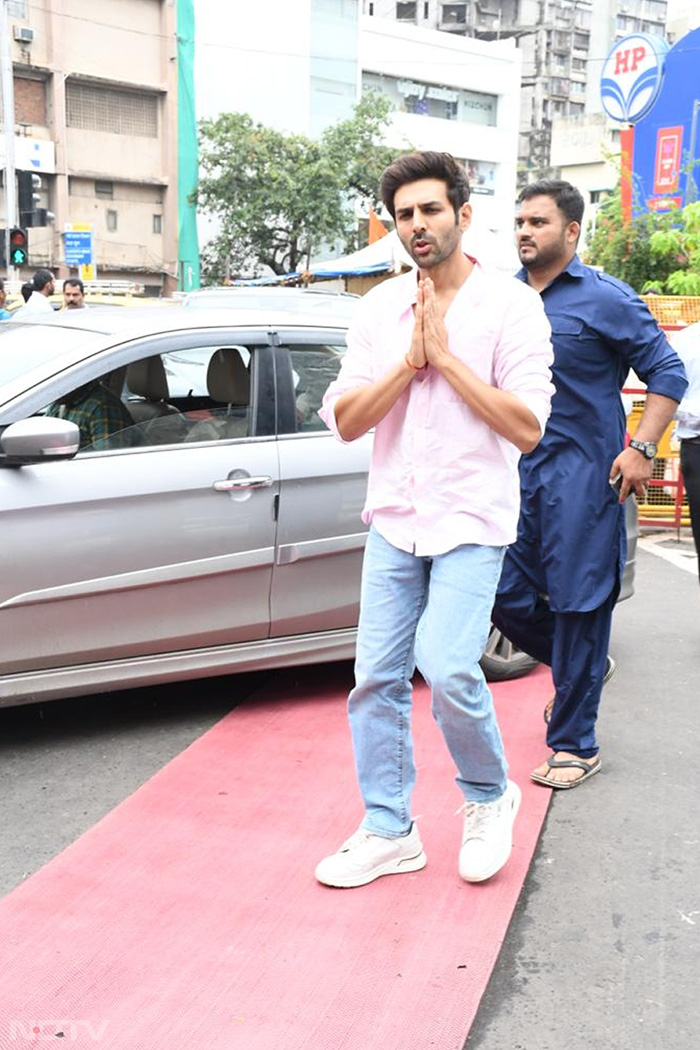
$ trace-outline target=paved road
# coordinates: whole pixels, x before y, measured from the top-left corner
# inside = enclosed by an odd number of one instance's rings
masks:
[[[698,703],[700,699],[700,592],[687,547],[662,538],[664,558],[640,552],[636,598],[617,609],[612,643],[619,669],[606,691],[600,727],[604,771],[581,790],[556,796],[513,923],[467,1044],[467,1050],[583,1050],[601,1044],[613,1050],[696,1050],[700,1040],[697,976],[700,968],[700,760]],[[0,828],[0,894],[5,893],[56,854],[263,682],[263,676],[243,676],[84,700],[0,712]]]
[[[696,1050],[700,1042],[700,1007],[698,1003],[700,960],[700,593],[697,576],[670,561],[642,552],[639,559],[636,597],[616,610],[612,650],[618,662],[617,673],[606,689],[599,724],[603,772],[579,790],[554,796],[539,848],[505,944],[467,1043],[467,1050],[588,1050],[595,1045],[615,1050]],[[667,549],[688,560],[688,546],[662,540]]]
[[[164,686],[0,710],[0,827],[3,831],[0,848],[0,897],[26,878],[82,834],[266,680],[264,674],[200,680],[176,686]]]

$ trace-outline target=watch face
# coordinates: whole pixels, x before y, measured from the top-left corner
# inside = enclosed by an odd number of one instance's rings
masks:
[[[656,443],[652,442],[647,442],[632,440],[630,443],[631,447],[642,453],[647,459],[653,459],[656,457],[658,449]]]

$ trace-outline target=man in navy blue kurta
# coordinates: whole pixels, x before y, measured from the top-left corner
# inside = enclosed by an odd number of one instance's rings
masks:
[[[687,386],[682,364],[644,304],[626,284],[582,264],[576,254],[584,205],[580,193],[569,183],[547,180],[527,186],[520,195],[515,236],[523,268],[517,276],[540,292],[551,327],[554,348],[552,412],[539,446],[520,462],[522,502],[517,541],[507,552],[492,621],[519,647],[552,667],[556,693],[549,717],[547,742],[554,754],[531,775],[538,782],[557,788],[574,788],[600,769],[595,724],[606,665],[612,614],[626,557],[624,500],[633,491],[641,496],[652,469],[656,447]],[[631,368],[647,386],[646,406],[631,447],[625,449],[625,416],[620,393]],[[619,495],[609,484],[620,477]]]

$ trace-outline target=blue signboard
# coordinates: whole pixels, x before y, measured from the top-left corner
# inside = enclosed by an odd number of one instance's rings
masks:
[[[673,206],[682,207],[699,196],[700,180],[700,94],[698,76],[698,57],[700,53],[700,29],[696,29],[677,42],[670,50],[665,59],[663,85],[651,109],[634,126],[632,198],[635,213],[667,210]]]
[[[91,230],[67,230],[64,235],[65,264],[73,266],[88,265],[93,262],[93,243]]]

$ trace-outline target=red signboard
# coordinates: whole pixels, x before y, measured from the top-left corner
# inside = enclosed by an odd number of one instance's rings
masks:
[[[659,194],[674,193],[678,188],[680,169],[683,126],[677,126],[658,129],[657,134],[656,154],[654,174],[654,193]]]

